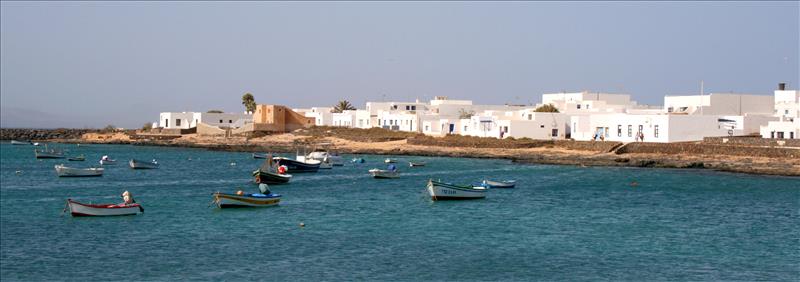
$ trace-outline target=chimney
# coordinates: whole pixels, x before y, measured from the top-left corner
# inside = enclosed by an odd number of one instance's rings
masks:
[[[778,90],[782,90],[781,91],[785,90],[786,86],[786,83],[779,83],[778,86]]]

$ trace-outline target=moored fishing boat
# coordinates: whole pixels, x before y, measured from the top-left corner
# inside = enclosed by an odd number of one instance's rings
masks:
[[[267,154],[257,153],[252,153],[252,158],[255,159],[265,159],[267,158]]]
[[[480,185],[481,186],[488,188],[514,188],[516,183],[516,181],[512,180],[501,181],[483,180]]]
[[[149,162],[137,160],[132,158],[129,162],[129,166],[134,169],[155,169],[159,168],[159,166],[158,162],[154,159],[154,160]]]
[[[332,143],[319,143],[321,144],[316,144],[314,150],[310,153],[305,156],[305,160],[316,160],[322,162],[323,164],[327,162],[331,166],[343,166],[343,159],[338,153],[332,152],[328,149],[332,146]]]
[[[138,203],[124,204],[87,204],[67,199],[67,204],[72,216],[112,216],[135,215],[144,211],[143,207]]]
[[[40,150],[36,149],[34,150],[35,154],[36,159],[58,159],[65,158],[64,154],[62,151],[53,149],[47,149],[47,147],[44,148],[46,149]]]
[[[75,157],[70,157],[69,156],[68,161],[85,161],[85,158],[83,154],[80,155]]]
[[[366,161],[362,158],[354,158],[350,161],[353,163],[363,163]]]
[[[55,169],[59,177],[82,177],[103,176],[104,168],[94,168],[96,167],[88,168],[77,168],[67,167],[62,164],[58,164],[60,165],[55,165]]]
[[[253,175],[256,183],[273,184],[283,184],[287,183],[292,179],[292,175],[286,173],[287,169],[287,166],[277,166],[273,163],[273,159],[270,155],[264,162],[257,170],[253,171]]]
[[[273,159],[278,166],[285,165],[287,169],[287,173],[299,173],[316,172],[319,170],[321,162],[314,160],[309,160],[305,161],[299,160],[293,160],[288,158],[280,157],[274,157]]]
[[[11,145],[31,145],[31,143],[27,141],[21,141],[13,140],[9,143],[11,143]]]
[[[214,198],[214,203],[217,207],[222,208],[249,207],[264,207],[275,206],[279,204],[281,198],[281,194],[260,194],[262,193],[254,194],[243,194],[241,195],[216,192],[213,194]]]
[[[486,192],[488,189],[484,187],[475,187],[463,185],[457,185],[434,180],[430,179],[428,182],[427,187],[429,194],[434,201],[439,200],[455,200],[478,199],[485,198]]]
[[[387,158],[384,161],[384,163],[396,163],[396,160],[395,159]]]
[[[419,167],[424,166],[427,164],[424,162],[409,162],[409,166],[412,167]]]
[[[369,170],[369,172],[374,178],[385,179],[397,178],[401,175],[400,174],[395,165],[391,164],[387,167],[387,169],[386,170],[378,169],[377,168]]]

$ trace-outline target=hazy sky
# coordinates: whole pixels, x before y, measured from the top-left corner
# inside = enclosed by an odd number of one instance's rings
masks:
[[[156,120],[162,111],[242,111],[241,95],[251,91],[258,102],[300,107],[327,106],[346,98],[362,109],[366,101],[429,99],[436,94],[488,104],[539,102],[542,93],[583,90],[630,93],[640,103],[661,105],[665,94],[698,94],[700,80],[704,80],[706,92],[740,92],[771,95],[778,82],[788,82],[793,90],[798,88],[800,41],[799,2],[682,2],[660,3],[638,2],[456,2],[292,3],[270,2],[3,2],[0,11],[0,97],[3,127],[102,127],[109,124],[125,127],[140,127],[143,123]]]

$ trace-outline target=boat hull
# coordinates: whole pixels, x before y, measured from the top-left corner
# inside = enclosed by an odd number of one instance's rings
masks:
[[[277,194],[270,194],[263,197],[256,197],[251,194],[241,195],[222,193],[217,192],[213,194],[215,203],[220,208],[228,208],[251,207],[266,207],[275,206],[279,204],[281,196]]]
[[[481,184],[481,186],[488,188],[514,188],[515,186],[515,182],[511,181],[501,181],[503,182],[496,181],[484,180]]]
[[[410,162],[409,165],[411,167],[421,167],[426,165],[426,163],[422,162],[414,163],[416,162]]]
[[[101,160],[98,162],[102,165],[115,165],[116,163],[116,161],[114,160]]]
[[[87,204],[81,203],[67,199],[71,215],[76,217],[81,216],[116,216],[135,215],[143,211],[143,208],[138,204],[122,205],[122,206],[115,204]]]
[[[288,183],[291,179],[293,175],[287,174],[280,174],[259,170],[255,170],[253,174],[256,183],[261,184],[261,183],[266,184],[284,184]]]
[[[374,178],[383,179],[389,179],[398,178],[400,175],[398,171],[394,171],[375,169],[371,169],[373,170],[369,170],[369,172]]]
[[[14,140],[13,139],[10,143],[13,145],[29,145],[32,143],[19,141]]]
[[[434,181],[429,181],[427,189],[433,201],[444,200],[459,200],[480,199],[485,198],[487,189],[483,187],[469,187],[456,185]]]
[[[61,165],[55,165],[55,169],[59,177],[95,177],[103,175],[104,169],[102,168],[90,168],[84,169],[72,168]]]
[[[138,160],[133,159],[129,161],[129,166],[134,169],[155,169],[159,168],[159,164],[151,162],[138,161]]]
[[[320,162],[310,163],[303,162],[285,158],[276,158],[272,159],[277,163],[278,166],[286,166],[288,173],[308,173],[317,172],[320,168]]]
[[[267,157],[267,155],[266,154],[262,154],[252,153],[252,158],[255,159],[266,159]]]
[[[38,159],[62,159],[66,157],[62,154],[46,152],[35,152],[35,157]]]

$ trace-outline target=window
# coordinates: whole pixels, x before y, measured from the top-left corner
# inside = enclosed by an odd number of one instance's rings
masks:
[[[785,110],[785,114],[788,115],[789,114],[789,110],[787,110],[789,109]]]
[[[770,138],[774,139],[775,137],[775,131],[772,131],[771,133],[771,137]]]
[[[465,125],[464,128],[465,133],[466,132],[468,127],[468,126]]]
[[[168,128],[169,126],[169,119],[165,119],[165,127]]]
[[[410,110],[410,106],[406,105],[405,108],[406,110]]]
[[[528,120],[532,120],[532,114],[528,114]]]
[[[381,120],[378,120],[378,124],[380,127],[381,123]]]
[[[540,128],[544,128],[545,127],[542,123],[542,125],[540,125]]]
[[[552,137],[558,137],[558,129],[554,129],[556,128],[552,129]]]
[[[181,119],[176,119],[176,126],[179,126],[177,127],[181,126]]]
[[[784,132],[777,132],[777,138],[779,139],[783,139],[784,137]]]
[[[659,127],[660,126],[656,125],[654,127],[654,137],[657,138],[659,137]]]
[[[588,104],[586,104],[585,108],[588,109],[590,108],[590,105]]]
[[[223,123],[223,120],[221,119],[220,118],[219,123]]]
[[[672,107],[668,107],[668,112],[670,113],[674,111],[674,108]]]
[[[577,104],[576,107],[577,109],[581,109],[581,104]]]
[[[790,132],[789,137],[790,139],[794,139],[794,132]]]
[[[628,128],[627,133],[628,137],[632,137],[632,125],[628,125]]]
[[[573,123],[572,131],[575,132],[577,131],[577,128],[576,123]]]
[[[411,110],[416,110],[416,106],[411,106]]]
[[[430,131],[429,126],[430,125],[425,125],[425,130],[426,132]]]
[[[617,133],[618,137],[622,137],[622,125],[618,125],[617,129]]]
[[[229,123],[232,123],[232,120],[229,120]]]
[[[638,128],[638,132],[642,132],[643,130],[643,125],[639,125]]]

